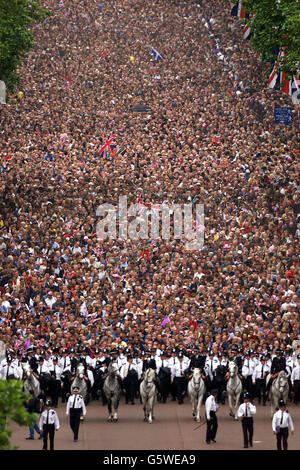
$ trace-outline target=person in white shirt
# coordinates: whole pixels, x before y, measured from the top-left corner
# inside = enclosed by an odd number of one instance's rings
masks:
[[[67,350],[65,349],[62,350],[62,355],[58,357],[58,364],[61,368],[62,369],[62,373],[68,370],[71,372],[71,362],[70,358],[67,353]]]
[[[12,360],[9,356],[6,361],[2,366],[0,371],[0,375],[2,379],[8,380],[13,379],[19,380],[22,378],[22,374],[20,368],[19,368],[14,364],[13,364]]]
[[[211,389],[215,388],[215,380],[214,382],[215,376],[215,372],[216,368],[220,365],[220,362],[217,356],[214,355],[213,351],[210,350],[208,354],[205,362],[204,371],[209,380],[209,388]]]
[[[218,394],[218,390],[216,389],[212,389],[211,391],[211,395],[206,399],[205,404],[205,410],[207,426],[206,435],[206,443],[210,445],[211,441],[215,443],[216,441],[215,439],[218,427],[218,421],[216,413],[219,406],[216,402],[216,398]]]
[[[288,450],[288,444],[289,428],[294,435],[294,428],[293,421],[290,414],[286,409],[286,405],[284,401],[280,399],[279,404],[279,410],[274,413],[272,421],[272,428],[273,432],[276,436],[277,444],[277,450],[284,450]]]
[[[53,364],[51,368],[49,368],[50,376],[51,376],[51,380],[49,384],[49,389],[50,395],[52,402],[52,406],[57,408],[59,396],[61,391],[62,385],[61,379],[62,371],[61,367],[58,364],[58,358],[54,356],[53,360]]]
[[[73,394],[69,398],[67,404],[66,411],[66,415],[70,417],[70,426],[73,432],[74,436],[74,442],[78,442],[78,434],[79,430],[81,413],[82,413],[84,419],[86,415],[86,409],[83,397],[79,393],[79,388],[74,386],[73,390]]]
[[[291,376],[291,381],[292,389],[294,393],[294,403],[297,404],[300,400],[300,354],[298,354],[297,357],[297,361],[296,365],[293,370]]]
[[[266,359],[264,355],[263,354],[260,358],[260,362],[258,363],[254,369],[252,376],[252,381],[256,391],[256,396],[258,397],[258,401],[259,405],[261,403],[261,399],[263,399],[263,406],[266,406],[267,397],[266,384],[266,378],[267,376],[270,372],[270,367],[268,363],[267,364]]]
[[[54,305],[57,301],[57,298],[54,296],[52,291],[49,291],[47,295],[44,299],[44,302],[48,308],[49,306],[51,310],[52,309]]]
[[[253,415],[256,414],[256,408],[250,401],[250,396],[248,392],[245,392],[243,397],[244,403],[239,406],[238,411],[238,417],[241,418],[243,434],[244,442],[244,448],[248,448],[248,442],[251,448],[253,445],[253,433],[254,429],[253,424]]]
[[[127,359],[127,363],[124,364],[121,369],[120,374],[123,381],[123,385],[125,390],[125,399],[127,405],[130,400],[130,404],[134,405],[134,399],[138,389],[138,370],[137,366],[133,364],[133,356],[128,354]]]
[[[143,369],[143,362],[138,353],[135,353],[134,356],[133,363],[136,367],[136,371],[137,369],[139,383],[140,383],[142,375]]]
[[[186,373],[188,369],[188,366],[184,363],[183,358],[183,354],[179,352],[178,357],[178,363],[171,367],[171,380],[175,385],[176,393],[176,397],[178,401],[179,405],[183,403],[183,399],[186,392],[187,384],[187,378]]]
[[[60,427],[59,419],[55,410],[52,409],[52,404],[50,400],[47,400],[45,404],[45,410],[41,413],[39,423],[39,427],[42,431],[43,441],[43,450],[47,450],[48,437],[49,435],[50,447],[50,451],[54,449],[54,442],[55,430],[58,430]]]
[[[37,370],[33,373],[40,382],[40,383],[41,390],[44,398],[48,395],[48,390],[50,379],[50,375],[49,368],[45,365],[43,357],[40,357],[38,363]]]
[[[156,362],[156,372],[159,379],[158,389],[159,393],[159,400],[163,402],[165,404],[170,390],[171,380],[171,371],[170,364],[165,351],[162,351],[162,353],[160,357]]]

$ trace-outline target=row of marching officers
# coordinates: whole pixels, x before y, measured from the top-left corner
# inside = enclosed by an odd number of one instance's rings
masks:
[[[75,377],[77,364],[82,363],[85,369],[85,377],[88,387],[89,399],[97,399],[102,398],[103,404],[107,404],[103,391],[103,385],[109,363],[114,360],[119,368],[119,372],[122,379],[126,402],[134,403],[134,399],[138,396],[139,387],[144,371],[150,367],[155,370],[158,378],[158,397],[161,402],[165,402],[170,394],[172,399],[182,403],[186,393],[188,381],[192,371],[196,367],[200,369],[205,383],[207,397],[212,389],[218,389],[218,401],[223,404],[225,399],[226,379],[229,361],[233,361],[237,363],[244,390],[248,392],[251,399],[257,397],[259,403],[266,404],[268,389],[266,379],[269,374],[274,377],[281,370],[285,370],[289,376],[290,386],[296,405],[300,400],[300,356],[294,357],[291,351],[283,351],[277,350],[258,354],[250,350],[245,353],[240,349],[232,349],[215,354],[212,350],[199,350],[195,348],[191,352],[175,349],[161,350],[158,355],[156,350],[137,351],[133,354],[125,349],[120,348],[111,350],[97,349],[90,351],[86,348],[80,351],[75,349],[55,351],[36,351],[31,347],[22,358],[12,352],[8,352],[7,357],[0,363],[0,377],[4,379],[17,378],[22,379],[22,371],[21,362],[27,362],[40,382],[44,396],[50,396],[53,406],[57,406],[59,395],[64,403],[67,399],[71,382]]]

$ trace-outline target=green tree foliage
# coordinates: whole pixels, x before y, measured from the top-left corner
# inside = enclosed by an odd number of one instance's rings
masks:
[[[19,76],[17,70],[27,53],[34,46],[34,37],[31,29],[31,25],[49,15],[48,11],[40,7],[39,0],[0,0],[0,80],[3,80],[9,90],[13,90],[19,80]]]
[[[18,380],[0,380],[0,450],[11,450],[16,448],[10,445],[9,439],[11,436],[11,432],[8,427],[10,419],[20,425],[25,425],[30,426],[38,419],[38,415],[27,411],[25,405],[29,398],[27,394],[22,391],[23,386],[23,382]]]
[[[250,41],[256,51],[260,53],[263,61],[269,62],[274,61],[274,51],[282,47],[287,54],[281,60],[278,67],[288,74],[289,78],[300,70],[300,4],[299,0],[243,0],[243,6],[250,17],[244,20],[251,28],[251,36]]]

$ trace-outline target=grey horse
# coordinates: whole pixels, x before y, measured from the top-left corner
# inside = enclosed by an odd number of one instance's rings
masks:
[[[108,422],[118,422],[118,410],[121,394],[121,379],[119,374],[119,370],[118,366],[116,362],[111,362],[108,367],[108,374],[104,381],[103,387],[103,391],[107,399],[108,413],[109,411]],[[114,409],[114,414],[112,411],[112,404]]]
[[[281,399],[286,403],[288,398],[289,390],[288,374],[284,371],[280,371],[278,375],[274,380],[270,388],[269,396],[271,404],[271,417],[272,417],[279,405],[279,400],[282,400]]]
[[[79,388],[79,393],[83,398],[86,402],[87,396],[87,386],[86,382],[84,378],[85,373],[84,366],[81,362],[77,366],[76,371],[76,375],[71,385],[71,393],[73,393],[74,386]]]
[[[22,363],[23,374],[23,378],[24,382],[23,384],[24,392],[29,394],[30,391],[33,391],[33,394],[35,398],[39,397],[41,394],[40,382],[39,381],[32,372],[32,370],[29,364],[27,363]]]
[[[144,421],[148,421],[148,423],[152,423],[153,417],[154,405],[156,401],[157,389],[154,381],[156,376],[155,371],[151,368],[146,370],[143,380],[140,385],[140,395],[143,406],[144,414]]]
[[[192,406],[192,414],[195,421],[200,422],[200,413],[201,405],[205,391],[206,387],[203,379],[202,380],[201,372],[199,368],[195,368],[193,371],[192,376],[188,383],[188,393],[191,400]]]
[[[242,392],[242,383],[238,375],[238,366],[234,361],[230,361],[228,366],[229,368],[229,378],[227,384],[227,392],[230,411],[230,416],[233,416],[236,421],[238,420],[237,412],[239,404],[241,392]]]

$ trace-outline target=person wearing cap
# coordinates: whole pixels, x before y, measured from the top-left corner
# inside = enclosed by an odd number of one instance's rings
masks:
[[[274,380],[278,375],[280,371],[285,371],[287,374],[286,365],[286,361],[282,350],[278,348],[275,351],[275,355],[272,360],[271,366],[270,373],[267,380],[267,390],[268,392]]]
[[[170,351],[169,365],[171,370],[175,367],[175,365],[179,364],[179,362],[177,352],[175,348],[172,348]],[[176,401],[176,387],[174,381],[171,380],[170,388],[170,392],[172,397],[172,401]]]
[[[151,352],[150,350],[146,350],[145,353],[145,358],[143,362],[143,372],[145,372],[148,368],[152,368],[152,369],[156,370],[156,363],[155,359],[151,357]]]
[[[158,389],[159,394],[158,395],[158,400],[166,403],[170,389],[171,381],[171,369],[169,365],[169,360],[167,359],[167,355],[166,351],[162,350],[160,357],[156,361],[157,368],[156,371],[159,380]]]
[[[218,396],[217,398],[220,403],[225,404],[226,388],[226,375],[229,370],[228,366],[229,362],[226,353],[220,353],[220,355],[219,359],[220,363],[217,367],[214,372],[214,380],[215,388],[218,389]]]
[[[120,375],[123,381],[123,386],[125,390],[125,397],[126,405],[130,401],[131,404],[134,405],[134,401],[138,388],[138,374],[137,367],[133,363],[133,356],[128,354],[127,358],[127,362],[121,367]]]
[[[48,392],[48,387],[50,379],[50,375],[48,367],[44,364],[44,359],[41,355],[38,362],[38,366],[36,372],[32,372],[40,382],[41,391],[44,398],[47,396]]]
[[[294,395],[293,400],[296,405],[300,400],[300,354],[298,354],[297,357],[297,361],[296,365],[293,370],[291,376],[291,382],[292,388]]]
[[[142,376],[143,368],[143,360],[141,359],[141,355],[137,350],[134,354],[133,364],[137,367],[136,368],[138,375],[139,384],[140,384]]]
[[[252,448],[253,444],[253,433],[254,429],[253,424],[253,415],[256,414],[256,407],[250,401],[250,396],[248,392],[244,392],[243,399],[244,403],[239,406],[237,414],[239,418],[241,418],[243,434],[244,444],[244,448],[248,448],[248,443]]]
[[[13,364],[11,356],[7,356],[6,362],[1,368],[0,372],[0,376],[2,379],[9,380],[13,379],[20,380],[22,377],[20,369]]]
[[[171,367],[171,382],[175,383],[176,397],[177,399],[179,404],[183,404],[183,399],[186,392],[187,386],[187,376],[188,366],[184,363],[183,358],[183,353],[179,351],[178,356],[178,363]]]
[[[58,359],[57,357],[53,357],[53,361],[52,359],[53,364],[49,371],[51,379],[49,383],[49,394],[51,398],[53,407],[57,407],[62,385],[61,379],[62,371],[61,367],[58,364]]]
[[[217,367],[219,366],[220,362],[217,356],[215,356],[213,351],[212,350],[208,350],[207,356],[204,368],[204,370],[206,377],[206,389],[209,391],[215,388],[215,372]]]
[[[74,436],[74,442],[78,442],[78,436],[79,430],[81,413],[84,419],[86,415],[86,408],[83,397],[79,394],[79,390],[78,386],[73,388],[73,393],[68,399],[66,410],[66,415],[70,417],[69,423]]]
[[[50,451],[54,450],[54,443],[55,431],[59,429],[60,425],[58,416],[56,412],[52,407],[52,403],[50,399],[45,402],[45,410],[41,413],[39,421],[39,427],[42,431],[43,441],[43,450],[48,450],[48,435],[49,437],[50,447]]]
[[[58,357],[58,365],[62,370],[62,374],[68,370],[71,372],[71,364],[70,357],[69,357],[67,349],[63,348],[65,349],[62,349],[61,353]]]
[[[218,394],[218,389],[212,389],[209,396],[205,402],[205,411],[207,427],[206,432],[206,443],[209,444],[212,442],[216,442],[215,438],[217,433],[218,425],[218,420],[216,414],[219,406],[216,402],[216,398]]]
[[[266,361],[266,359],[265,355],[261,355],[260,360],[260,361],[256,366],[253,372],[252,377],[252,381],[255,388],[256,395],[258,399],[258,403],[261,404],[261,400],[263,400],[263,406],[266,406],[267,397],[266,388],[266,378],[270,371],[270,367]]]
[[[294,435],[294,427],[292,418],[286,408],[286,404],[283,400],[279,400],[279,410],[274,413],[272,421],[272,428],[273,432],[276,436],[277,446],[277,450],[284,450],[288,450],[288,444],[289,428]]]
[[[256,365],[256,361],[254,359],[254,355],[252,350],[250,350],[246,352],[245,357],[243,364],[242,370],[243,382],[243,387],[249,394],[252,399],[253,397],[253,383],[252,376]]]

